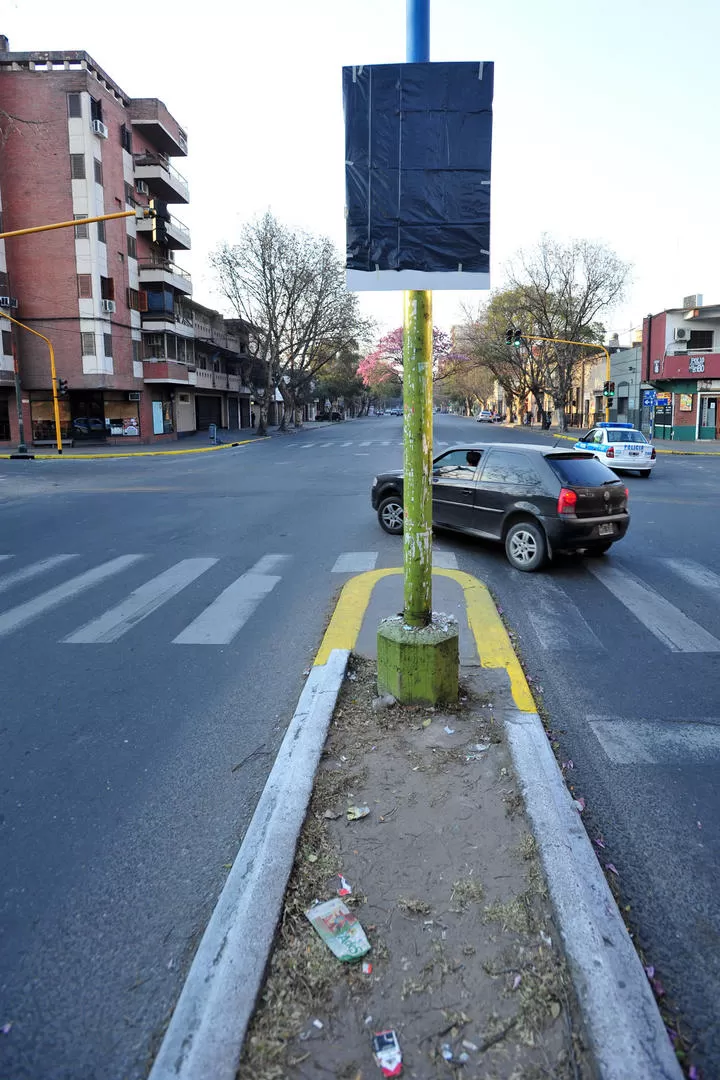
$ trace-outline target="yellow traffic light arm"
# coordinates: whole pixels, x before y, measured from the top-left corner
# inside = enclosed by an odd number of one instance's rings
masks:
[[[606,382],[610,382],[611,370],[611,365],[610,354],[606,347],[600,344],[574,341],[563,339],[558,339],[531,334],[523,334],[522,336],[530,339],[572,345],[600,350],[605,353],[606,361]],[[606,398],[605,409],[605,420],[609,421],[609,413],[610,409],[609,398]]]
[[[88,224],[97,222],[136,216],[142,218],[154,216],[154,211],[143,207],[140,211],[135,210],[119,212],[86,218],[80,218],[68,221],[32,227],[6,232],[0,232],[0,239],[4,239],[36,233]]]

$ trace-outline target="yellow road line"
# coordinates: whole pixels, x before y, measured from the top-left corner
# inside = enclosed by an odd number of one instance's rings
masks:
[[[129,458],[151,456],[162,456],[204,453],[230,449],[240,446],[262,441],[272,436],[265,436],[236,442],[207,447],[193,448],[178,450],[148,451],[130,451],[114,453],[90,454],[33,454],[34,460],[101,460],[109,458]],[[9,454],[0,454],[0,459],[10,459],[17,455]]]
[[[438,569],[432,573],[452,579],[463,589],[469,626],[473,635],[482,666],[486,668],[503,668],[507,671],[515,704],[520,711],[535,712],[536,706],[519,661],[486,585],[476,578],[462,571]],[[404,573],[400,567],[365,572],[348,580],[343,588],[313,664],[320,666],[326,663],[333,649],[352,650],[355,646],[374,587],[383,578]]]

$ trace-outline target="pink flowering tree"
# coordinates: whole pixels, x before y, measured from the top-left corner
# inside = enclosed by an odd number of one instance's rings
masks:
[[[366,386],[375,390],[399,390],[402,384],[403,352],[403,328],[398,327],[381,338],[373,351],[362,359],[358,367],[358,374]],[[433,379],[436,381],[447,378],[460,371],[474,366],[473,362],[467,357],[454,351],[452,336],[434,326],[433,331]]]

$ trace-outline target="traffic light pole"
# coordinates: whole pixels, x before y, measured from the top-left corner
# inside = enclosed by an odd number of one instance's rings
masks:
[[[606,385],[610,383],[611,379],[611,360],[609,350],[604,346],[599,344],[544,337],[534,334],[527,335],[513,329],[507,331],[506,338],[506,342],[510,343],[510,334],[513,334],[512,344],[519,344],[521,338],[526,338],[532,341],[542,341],[572,345],[601,351],[605,354],[606,360]],[[605,403],[605,420],[609,422],[610,404],[610,398],[606,396]]]
[[[34,329],[11,317],[4,312],[0,311],[0,317],[42,339],[48,346],[50,358],[52,395],[57,448],[59,456],[63,453],[61,428],[59,412],[58,389],[53,345],[49,339]],[[23,454],[28,453],[24,438],[24,423],[22,415],[21,390],[16,352],[13,338],[13,351],[19,427],[19,440],[18,453]]]

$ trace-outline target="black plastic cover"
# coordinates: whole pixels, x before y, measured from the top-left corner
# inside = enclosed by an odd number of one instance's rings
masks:
[[[487,62],[389,64],[343,68],[346,147],[347,268],[358,271],[416,270],[432,272],[489,272],[491,136],[494,64]]]

